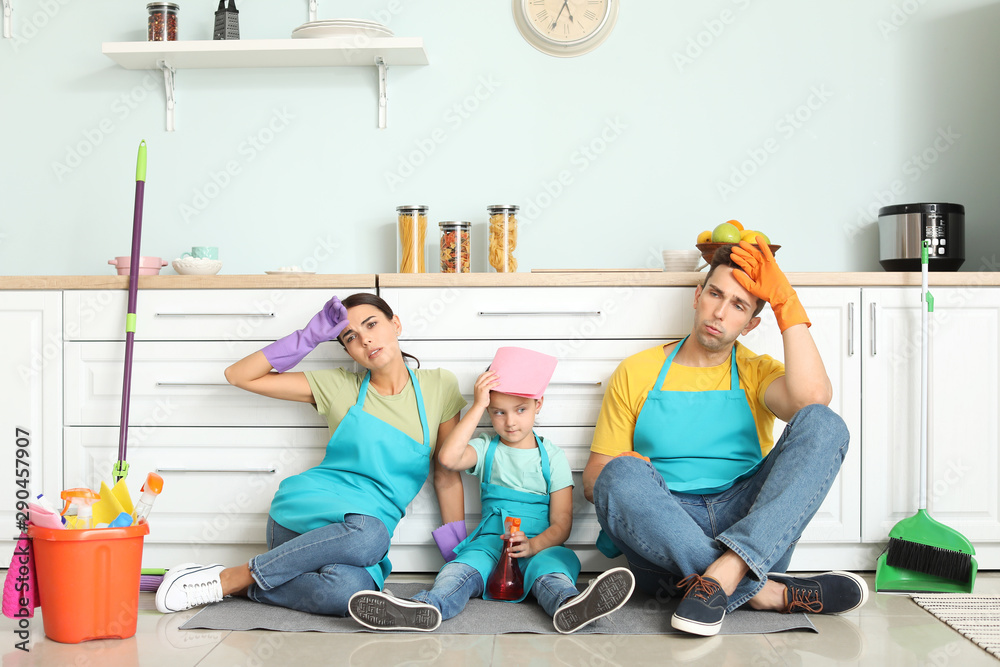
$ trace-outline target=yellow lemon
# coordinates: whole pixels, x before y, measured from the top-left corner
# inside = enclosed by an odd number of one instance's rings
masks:
[[[712,236],[712,231],[708,230],[705,230],[698,235],[696,243],[700,244],[707,243],[711,242]]]

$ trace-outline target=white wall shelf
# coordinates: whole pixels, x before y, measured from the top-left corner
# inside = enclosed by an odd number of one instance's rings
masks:
[[[166,91],[167,129],[173,131],[174,77],[176,69],[374,66],[378,69],[379,92],[379,128],[386,127],[386,68],[391,65],[417,66],[429,64],[422,38],[368,38],[350,37],[322,39],[226,40],[207,40],[164,42],[106,42],[102,44],[102,52],[122,67],[128,69],[159,69],[163,71]]]

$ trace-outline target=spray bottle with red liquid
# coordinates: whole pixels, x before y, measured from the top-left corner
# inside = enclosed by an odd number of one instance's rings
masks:
[[[520,529],[520,518],[508,517],[505,521],[505,528],[507,537],[503,538],[503,545],[499,560],[495,568],[488,578],[487,585],[487,591],[491,599],[511,601],[518,600],[524,596],[523,581],[523,576],[518,563],[511,553],[511,543],[510,534]]]

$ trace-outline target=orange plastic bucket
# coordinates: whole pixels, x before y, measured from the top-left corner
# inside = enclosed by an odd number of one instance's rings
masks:
[[[77,643],[95,639],[132,637],[136,631],[143,539],[149,532],[148,522],[136,526],[84,530],[56,529],[29,526],[28,535],[31,539],[45,634],[53,640],[64,643]]]

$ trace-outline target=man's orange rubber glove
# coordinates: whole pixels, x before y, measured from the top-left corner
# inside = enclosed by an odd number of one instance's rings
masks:
[[[615,457],[628,456],[635,457],[643,460],[650,463],[650,459],[638,453],[633,450],[622,452]]]
[[[788,279],[778,266],[770,249],[766,244],[755,246],[746,241],[742,241],[733,247],[731,255],[733,261],[745,272],[734,271],[733,276],[746,290],[756,297],[763,299],[770,304],[781,332],[792,326],[803,323],[812,326],[807,315]]]

